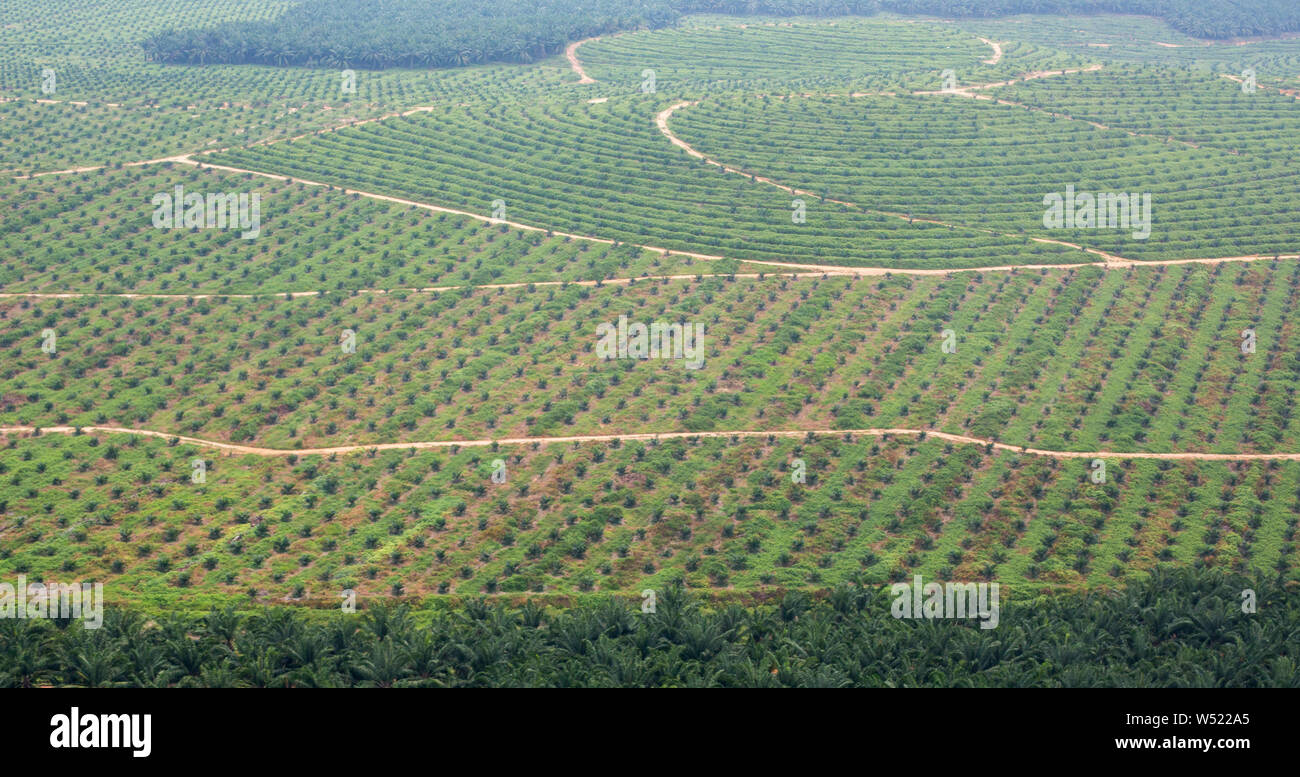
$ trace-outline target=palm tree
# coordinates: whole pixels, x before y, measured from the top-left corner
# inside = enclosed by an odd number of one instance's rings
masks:
[[[384,688],[392,687],[410,674],[410,670],[405,664],[400,652],[391,640],[382,640],[375,645],[368,656],[354,667],[354,673],[365,680],[364,684]]]
[[[54,677],[58,663],[49,641],[45,639],[45,632],[49,627],[39,622],[4,619],[0,621],[0,687],[18,687],[29,688],[49,683]]]

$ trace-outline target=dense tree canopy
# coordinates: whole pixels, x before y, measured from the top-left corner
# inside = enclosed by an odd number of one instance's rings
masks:
[[[207,29],[163,32],[144,41],[147,56],[155,61],[177,63],[247,63],[365,68],[454,66],[496,61],[528,62],[557,53],[569,41],[626,29],[663,27],[679,17],[666,0],[472,0],[308,0],[274,21],[224,24]]]
[[[1186,34],[1209,39],[1273,34],[1300,29],[1300,9],[1290,0],[580,0],[307,0],[275,20],[224,24],[204,29],[164,31],[142,42],[148,59],[160,62],[193,64],[220,63],[372,68],[457,66],[494,61],[527,62],[558,53],[570,41],[620,30],[663,27],[676,23],[682,13],[714,13],[825,16],[890,12],[966,17],[991,17],[1021,13],[1137,13],[1158,16]]]
[[[1215,573],[1165,570],[1117,595],[1078,594],[1003,603],[997,628],[984,631],[975,620],[928,620],[890,617],[892,595],[883,590],[851,585],[836,588],[821,602],[795,590],[773,605],[709,607],[677,587],[661,591],[653,614],[614,600],[594,601],[556,612],[529,602],[519,609],[472,599],[458,609],[421,612],[386,605],[358,614],[305,615],[302,610],[274,609],[246,617],[231,609],[196,618],[175,613],[151,623],[139,613],[110,609],[100,630],[87,630],[64,621],[0,619],[0,688],[41,686],[380,687],[682,687],[878,687],[953,686],[1038,687],[1296,687],[1300,682],[1295,659],[1297,597],[1274,585]],[[1255,608],[1241,606],[1246,587],[1256,594]]]

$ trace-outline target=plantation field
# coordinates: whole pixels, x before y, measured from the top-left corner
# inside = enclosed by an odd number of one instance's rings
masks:
[[[1149,64],[1237,74],[1248,67],[1256,69],[1260,83],[1300,84],[1300,40],[1293,36],[1244,40],[1210,41],[1190,37],[1154,19],[1139,16],[1099,15],[1070,17],[1026,16],[962,21],[962,27],[985,37],[1005,37],[1030,45],[1060,52],[1064,55],[1088,60]]]
[[[537,226],[743,260],[787,262],[797,256],[803,263],[905,267],[967,267],[987,265],[992,255],[1001,263],[1042,264],[1085,260],[1077,251],[1024,239],[932,224],[806,199],[807,223],[794,223],[791,195],[763,183],[727,174],[672,147],[655,128],[654,116],[664,105],[652,95],[593,104],[571,102],[459,109],[437,116],[415,115],[288,143],[229,151],[211,156],[214,164],[286,174],[488,214],[495,199],[505,201],[507,218]]]
[[[221,300],[79,298],[2,300],[0,426],[121,426],[276,448],[364,445],[388,442],[663,432],[895,428],[928,429],[1050,450],[1246,453],[1295,451],[1300,441],[1295,392],[1300,376],[1295,325],[1300,262],[1143,267],[1123,272],[1094,268],[882,278],[790,277],[647,280],[630,285],[461,289],[438,293]],[[629,320],[704,323],[703,366],[691,370],[674,361],[600,360],[595,352],[597,324]],[[45,329],[57,332],[57,354],[40,351]],[[345,330],[356,332],[356,353],[345,353],[340,344]],[[1243,353],[1243,331],[1254,330],[1256,352]],[[944,330],[951,330],[956,352],[943,351]]]
[[[171,66],[146,62],[139,44],[146,35],[169,27],[273,17],[292,4],[279,0],[233,3],[210,0],[123,1],[105,4],[86,0],[66,0],[55,8],[45,7],[38,13],[13,7],[0,12],[0,171],[23,174],[141,161],[253,143],[272,142],[420,106],[465,103],[484,95],[526,97],[576,80],[565,64],[551,60],[529,67],[490,65],[447,71],[408,70],[354,71],[353,91],[343,92],[342,68],[312,69],[259,66]],[[53,71],[54,83],[46,85],[45,69]]]
[[[670,95],[695,97],[725,91],[760,91],[777,88],[797,91],[918,89],[939,88],[943,69],[952,69],[960,83],[989,81],[1027,71],[1059,67],[1072,61],[1049,49],[1036,49],[1012,42],[1005,46],[997,63],[991,63],[995,49],[971,33],[948,24],[911,20],[848,17],[835,19],[707,16],[702,14],[675,29],[623,33],[583,43],[577,52],[585,70],[600,84],[610,84],[628,94],[640,91],[646,69],[654,71],[656,91]]]
[[[1123,130],[1157,138],[1168,138],[1249,158],[1275,160],[1295,169],[1295,139],[1300,130],[1300,103],[1292,96],[1260,84],[1252,94],[1243,92],[1241,82],[1210,73],[1144,66],[1116,68],[1024,82],[990,92],[995,97]]]
[[[1122,125],[1141,132],[1158,128],[1160,137],[1136,137],[1126,132],[959,96],[770,98],[754,96],[711,99],[673,114],[672,132],[709,158],[841,201],[970,227],[1063,240],[1136,260],[1294,253],[1300,169],[1279,145],[1294,137],[1286,127],[1300,110],[1289,97],[1256,95],[1266,115],[1256,122],[1252,110],[1238,106],[1230,118],[1256,137],[1273,135],[1261,145],[1277,153],[1255,156],[1248,138],[1241,138],[1244,154],[1227,153],[1216,146],[1234,143],[1234,134],[1220,135],[1211,149],[1166,142],[1164,134],[1181,138],[1172,122],[1152,110],[1151,87],[1135,95],[1116,84],[1123,76],[1106,76],[1106,86],[1081,94],[1078,81],[1097,77],[1096,73],[1027,82],[1024,88],[1045,111],[1085,104],[1089,93],[1106,102],[1084,114],[1104,122],[1114,113]],[[1066,192],[1067,185],[1079,192],[1126,192],[1132,196],[1151,195],[1150,229],[1047,229],[1043,223],[1045,194]],[[1223,106],[1220,122],[1209,122],[1192,135],[1194,140],[1216,133],[1229,119],[1234,94],[1247,100],[1235,83],[1208,78],[1197,85]],[[1198,122],[1206,107],[1197,90],[1180,98],[1188,125]],[[1073,96],[1058,106],[1050,98],[1068,93]]]
[[[194,595],[199,606],[250,595],[258,602],[314,600],[327,606],[346,588],[374,597],[438,594],[636,592],[682,580],[692,587],[721,592],[828,586],[856,577],[878,584],[919,573],[933,579],[997,579],[1013,590],[1040,585],[1105,584],[1163,563],[1294,572],[1300,463],[1111,462],[1107,484],[1093,484],[1086,460],[1067,462],[915,439],[685,439],[657,443],[524,445],[305,457],[217,457],[188,445],[116,435],[106,437],[47,435],[32,439],[10,438],[1,475],[5,497],[0,504],[0,572],[50,580],[73,574],[106,582],[110,600],[174,607]],[[206,482],[192,483],[192,460],[207,456]],[[806,484],[791,482],[795,461],[805,462]],[[507,482],[490,479],[499,458]]]
[[[559,54],[508,41],[452,54],[461,67],[367,69],[331,52],[328,67],[214,64],[148,63],[141,42],[158,32],[273,20],[292,5],[284,0],[55,0],[0,9],[0,519],[0,576],[105,581],[110,600],[157,612],[286,604],[336,607],[342,590],[424,604],[489,595],[557,602],[685,587],[736,602],[911,579],[994,581],[1027,595],[1113,588],[1173,569],[1226,570],[1297,582],[1295,535],[1300,508],[1298,118],[1300,40],[1203,44],[1153,20],[1133,17],[962,19],[694,15],[663,29],[609,32]],[[597,326],[627,320],[703,325],[704,365],[597,358]],[[259,194],[260,234],[245,241],[235,229],[156,228],[152,198],[180,186],[190,192]],[[1043,196],[1066,191],[1152,194],[1152,230],[1045,228]],[[1258,69],[1256,94],[1230,78]],[[355,92],[341,89],[347,64],[357,66]]]
[[[16,205],[0,214],[0,293],[45,292],[208,294],[314,292],[531,282],[575,281],[700,272],[725,272],[741,267],[733,262],[706,262],[619,246],[557,237],[319,188],[174,164],[46,177],[0,185],[0,194]],[[174,193],[176,185],[191,193],[238,192],[260,195],[260,234],[255,239],[241,239],[241,230],[199,229],[164,230],[153,227],[154,195]]]
[[[558,66],[538,66],[526,71],[505,70],[499,65],[441,75],[422,73],[357,73],[355,94],[340,94],[340,71],[293,71],[288,75],[276,68],[262,68],[269,73],[251,76],[242,68],[230,67],[233,77],[223,78],[215,68],[190,68],[185,76],[202,83],[136,91],[80,91],[65,97],[64,86],[53,96],[0,98],[0,139],[5,140],[0,156],[0,170],[25,175],[94,166],[107,166],[258,143],[274,142],[388,115],[405,109],[468,104],[483,92],[527,96],[547,87],[560,88],[573,74]],[[127,72],[132,78],[139,74],[134,67]],[[34,137],[45,138],[47,142],[33,143]]]

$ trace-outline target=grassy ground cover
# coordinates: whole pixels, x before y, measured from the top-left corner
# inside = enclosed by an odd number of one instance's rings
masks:
[[[110,600],[166,608],[227,601],[335,604],[345,588],[370,598],[529,593],[637,592],[677,581],[719,596],[793,588],[820,589],[853,578],[883,584],[919,573],[933,579],[994,581],[1016,590],[1111,585],[1165,564],[1296,575],[1295,533],[1300,464],[1111,461],[1106,484],[1093,484],[1088,460],[1062,461],[913,438],[706,438],[649,442],[530,445],[289,457],[220,456],[191,446],[118,435],[48,436],[8,440],[0,482],[0,573],[39,579],[101,580]],[[204,483],[192,482],[195,458],[207,460]],[[792,470],[802,460],[806,482],[794,482]],[[503,484],[490,477],[500,467],[507,474]]]
[[[710,158],[831,198],[870,208],[979,228],[1067,241],[1134,259],[1166,259],[1296,252],[1294,202],[1300,170],[1280,146],[1289,135],[1277,125],[1298,116],[1291,98],[1258,95],[1265,116],[1257,124],[1250,109],[1235,112],[1255,138],[1274,135],[1259,146],[1270,153],[1250,154],[1250,139],[1227,133],[1200,149],[1166,141],[1166,136],[1182,137],[1142,92],[1115,88],[1106,100],[1120,103],[1118,126],[1141,132],[1156,128],[1157,137],[1136,137],[1121,129],[1104,129],[1034,111],[957,96],[770,99],[756,96],[709,100],[674,114],[671,127],[680,137]],[[1066,193],[1069,186],[1077,193],[1125,193],[1151,197],[1149,229],[1125,219],[1126,228],[1075,228],[1045,225],[1045,195]],[[1241,88],[1227,80],[1206,77],[1178,103],[1205,107],[1198,94],[1226,113]],[[1210,122],[1187,139],[1197,141],[1216,130]],[[1185,111],[1185,125],[1196,124],[1201,110]],[[1077,96],[1058,107],[1064,112],[1086,100]],[[1084,111],[1087,119],[1103,111]],[[1245,153],[1230,153],[1233,144]]]
[[[0,290],[7,292],[66,292],[187,294],[309,292],[618,278],[681,273],[726,271],[740,267],[735,263],[710,263],[620,246],[547,236],[446,213],[440,213],[314,187],[194,168],[177,164],[51,177],[0,184],[0,193],[14,203],[0,217]],[[177,185],[192,193],[244,193],[260,195],[260,235],[242,240],[239,230],[207,229],[164,230],[153,227],[154,195],[173,194]]]
[[[505,200],[509,217],[532,225],[738,259],[909,267],[985,266],[992,255],[1009,264],[1084,261],[1082,254],[1063,247],[881,215],[806,198],[807,217],[816,227],[795,221],[791,195],[762,183],[726,173],[673,147],[658,131],[653,120],[664,101],[650,95],[595,104],[565,102],[458,109],[437,116],[418,115],[287,143],[214,154],[216,163],[256,170],[268,170],[486,213],[494,200]]]
[[[11,298],[0,303],[3,320],[0,422],[11,425],[129,426],[216,440],[284,448],[407,441],[652,432],[893,428],[931,429],[1052,450],[1275,452],[1295,450],[1300,433],[1296,402],[1296,263],[1255,262],[1106,270],[1046,270],[914,278],[700,278],[642,281],[632,285],[473,289],[436,293],[244,299]],[[622,317],[632,322],[700,323],[705,331],[702,367],[686,370],[678,360],[597,359],[597,326]],[[40,351],[46,328],[57,333],[57,354]],[[356,353],[341,350],[344,330],[357,333]],[[1255,332],[1256,352],[1242,352],[1244,331]],[[944,330],[951,330],[955,352],[943,350]]]

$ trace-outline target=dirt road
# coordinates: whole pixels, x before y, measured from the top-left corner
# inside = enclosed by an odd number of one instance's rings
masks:
[[[953,443],[991,447],[995,450],[1064,459],[1141,459],[1219,461],[1300,461],[1300,453],[1240,453],[1061,451],[1020,446],[987,439],[935,431],[903,428],[881,428],[846,430],[829,429],[640,433],[411,442],[387,443],[295,449],[282,449],[240,445],[141,429],[91,426],[82,427],[55,426],[40,428],[40,434],[126,434],[178,441],[182,443],[217,450],[229,455],[234,454],[273,457],[326,455],[391,450],[432,449],[502,445],[560,444],[590,442],[671,440],[701,438],[800,438],[808,436],[884,437],[903,436],[942,440]],[[29,426],[0,427],[0,436],[31,436],[37,429]]]

